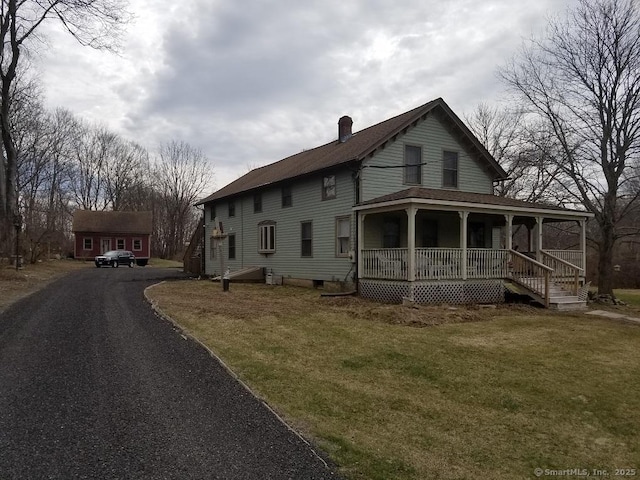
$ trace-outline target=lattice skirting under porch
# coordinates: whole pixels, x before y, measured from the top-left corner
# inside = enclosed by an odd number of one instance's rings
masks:
[[[503,303],[505,299],[505,288],[502,280],[470,280],[462,281],[413,282],[413,300],[418,303],[437,303],[458,304],[481,303]],[[359,289],[362,297],[389,303],[401,303],[403,298],[411,298],[410,286],[408,282],[377,280],[369,280],[365,279],[359,281]]]

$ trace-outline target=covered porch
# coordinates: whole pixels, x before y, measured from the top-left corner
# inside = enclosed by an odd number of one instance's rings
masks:
[[[356,207],[358,227],[358,279],[361,286],[374,285],[377,291],[387,282],[413,299],[416,286],[434,290],[433,284],[439,285],[438,292],[447,284],[454,290],[462,288],[498,291],[504,296],[504,281],[512,281],[531,291],[542,303],[549,306],[556,287],[575,296],[583,282],[586,262],[586,223],[589,213],[560,209],[489,195],[419,189],[410,189],[404,197],[388,196]],[[545,248],[543,237],[545,225],[556,222],[571,222],[578,225],[574,245],[569,249]],[[518,245],[514,241],[514,230],[523,229]],[[482,294],[474,294],[469,297],[475,303],[482,303]],[[496,302],[495,293],[487,296],[486,302]],[[423,296],[417,301],[429,301],[429,295]]]

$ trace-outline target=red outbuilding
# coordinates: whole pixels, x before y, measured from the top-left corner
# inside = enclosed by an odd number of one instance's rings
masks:
[[[74,214],[73,223],[73,232],[75,236],[74,245],[75,259],[91,259],[110,250],[130,250],[135,255],[137,264],[142,266],[147,264],[150,257],[150,245],[152,229],[152,212],[98,211],[77,210]]]

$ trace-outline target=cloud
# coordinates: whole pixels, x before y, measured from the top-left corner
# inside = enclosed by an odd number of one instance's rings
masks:
[[[131,0],[139,20],[130,29],[123,57],[108,60],[65,46],[66,51],[47,58],[51,102],[67,102],[79,115],[107,116],[109,126],[153,149],[158,143],[177,138],[202,149],[214,163],[219,187],[247,171],[248,166],[263,165],[336,138],[338,117],[351,114],[356,131],[441,96],[461,115],[481,102],[494,100],[502,89],[494,73],[518,48],[522,38],[545,26],[545,13],[561,11],[577,0],[542,0],[524,3],[507,0],[453,0],[448,2],[403,0],[315,0],[301,1],[229,0]],[[53,81],[72,70],[75,83],[73,95]]]

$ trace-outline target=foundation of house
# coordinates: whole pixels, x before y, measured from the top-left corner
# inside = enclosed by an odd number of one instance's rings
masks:
[[[362,297],[389,303],[402,303],[403,299],[408,299],[417,303],[427,304],[431,303],[438,304],[442,303],[453,304],[486,304],[505,303],[505,287],[502,279],[457,281],[411,282],[363,279],[359,281],[359,293]]]
[[[322,289],[322,290],[330,292],[342,292],[354,290],[354,284],[349,282],[318,280],[306,279],[286,278],[282,278],[282,284],[310,288]]]

